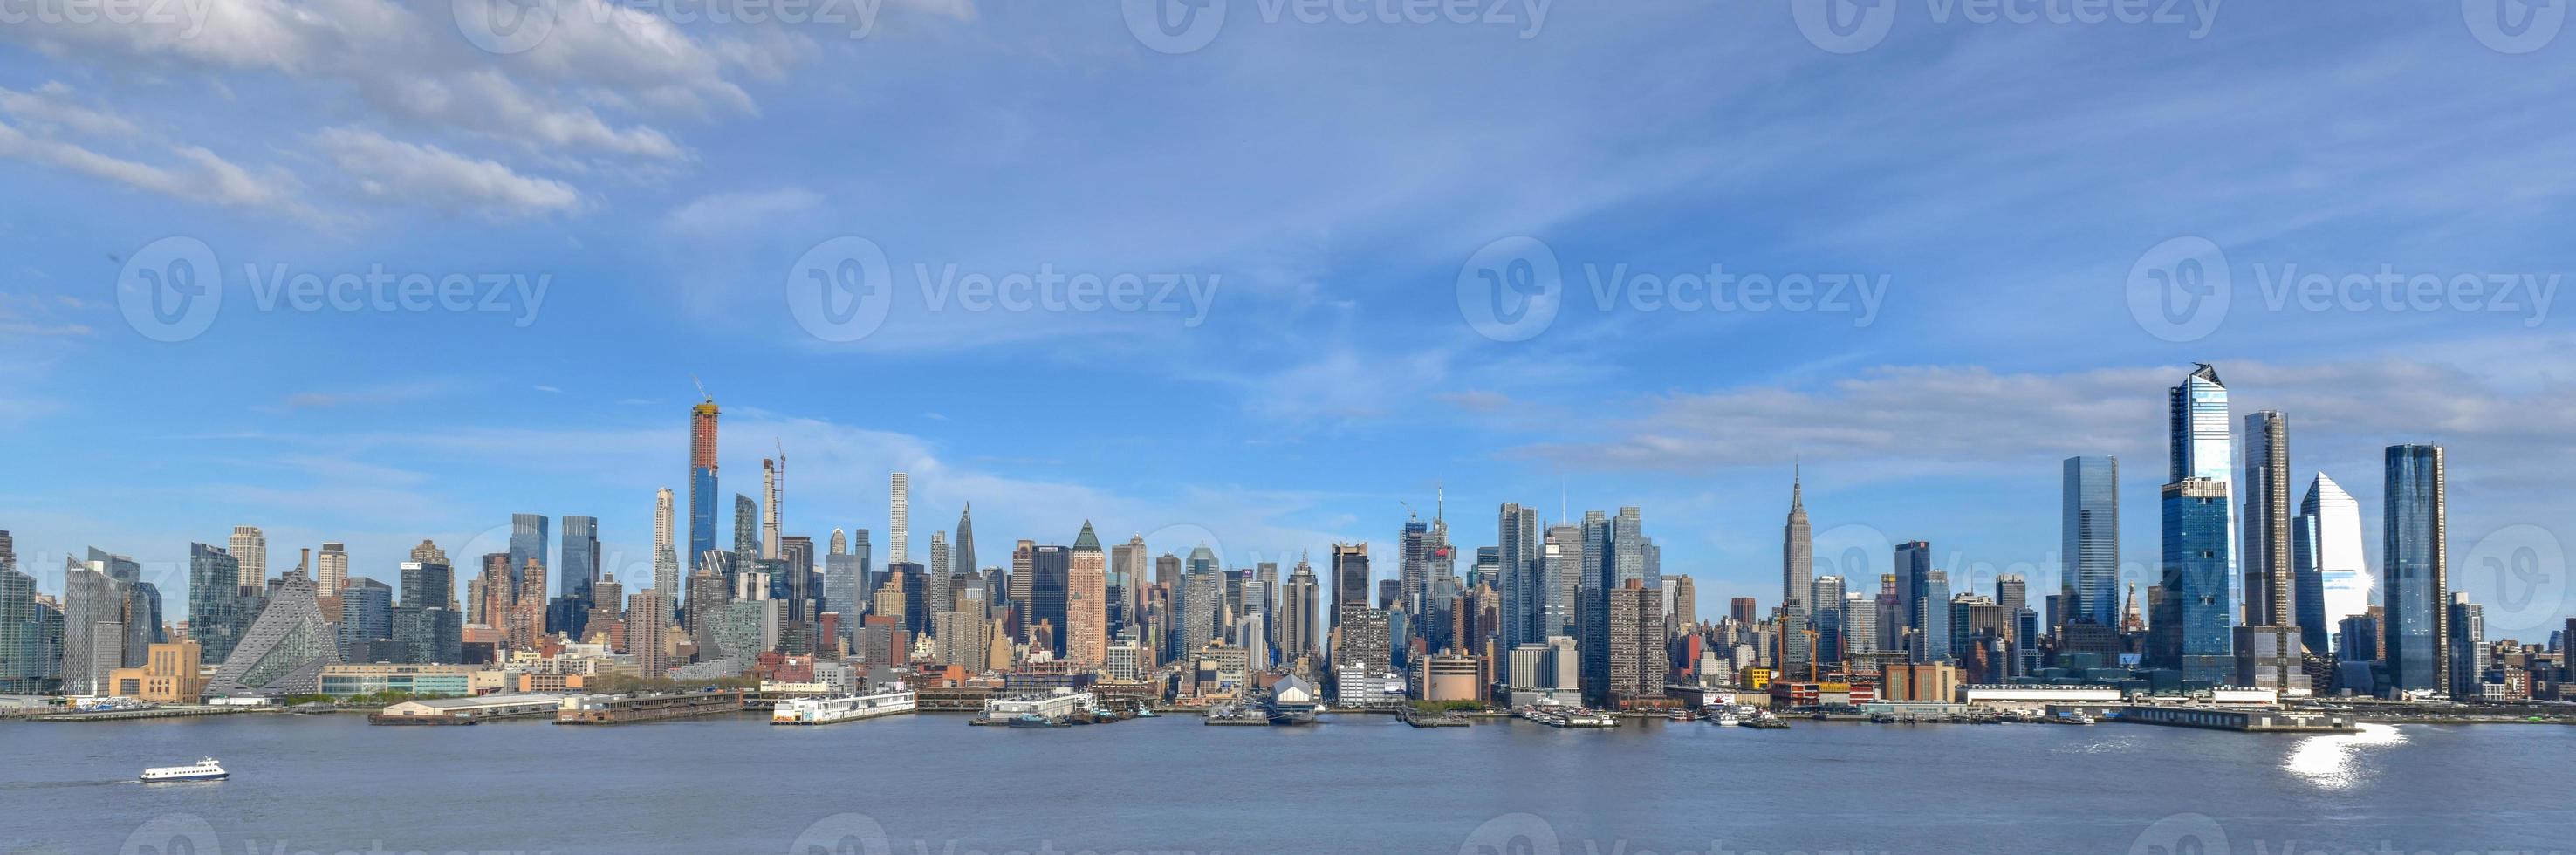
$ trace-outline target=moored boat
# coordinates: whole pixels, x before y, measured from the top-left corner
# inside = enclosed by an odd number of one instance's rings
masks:
[[[917,709],[917,694],[904,688],[881,692],[824,698],[796,698],[781,702],[774,707],[772,721],[773,725],[822,725],[913,712]]]

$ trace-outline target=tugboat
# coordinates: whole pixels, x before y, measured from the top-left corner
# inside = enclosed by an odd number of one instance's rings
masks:
[[[142,772],[138,780],[147,783],[218,780],[228,779],[228,773],[215,759],[208,757],[195,764],[184,766],[149,768]]]

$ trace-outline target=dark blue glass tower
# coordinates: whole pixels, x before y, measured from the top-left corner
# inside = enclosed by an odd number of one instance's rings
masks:
[[[2383,533],[2386,680],[2391,691],[2447,691],[2447,588],[2444,451],[2439,445],[2399,445],[2386,448]]]
[[[2228,552],[2231,524],[2226,483],[2208,479],[2192,479],[2165,485],[2162,492],[2162,585],[2172,614],[2179,616],[2179,667],[2184,679],[2219,685],[2231,684],[2234,665],[2230,624],[2231,606]]]

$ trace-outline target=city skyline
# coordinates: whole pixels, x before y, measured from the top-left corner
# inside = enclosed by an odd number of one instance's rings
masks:
[[[2226,497],[2238,495],[2231,483],[2212,476],[2234,477],[2227,460],[2242,460],[2244,450],[2262,447],[2263,430],[2268,428],[2286,447],[2286,435],[2281,433],[2282,413],[2268,410],[2244,417],[2244,434],[2231,432],[2235,420],[2230,410],[2229,391],[2213,366],[2201,363],[2189,371],[2182,384],[2169,389],[2166,428],[2170,458],[2167,468],[2174,478],[2193,478],[2213,485],[2204,490],[2211,512],[2211,534],[2226,539],[2229,553],[2246,548],[2236,540],[2236,525],[2245,525],[2248,532],[2254,529],[2244,518],[2232,515],[2236,510]],[[587,600],[582,594],[603,575],[615,575],[620,569],[630,574],[619,580],[629,589],[661,588],[660,570],[649,551],[640,556],[619,556],[617,568],[604,567],[596,517],[563,514],[564,531],[560,543],[549,535],[550,517],[544,514],[515,513],[510,519],[504,544],[514,589],[518,584],[515,578],[531,561],[549,569],[557,594]],[[2028,567],[1968,567],[1964,574],[1954,552],[1946,554],[1926,543],[1889,544],[1889,570],[1909,587],[1904,599],[1908,603],[1917,603],[1926,570],[1939,578],[1944,591],[1955,594],[1994,593],[2003,577],[2025,579],[2034,574]],[[1782,591],[1794,590],[1808,579],[1851,573],[1854,558],[1867,558],[1867,551],[1853,552],[1866,544],[1840,543],[1841,553],[1821,562],[1814,560],[1814,544],[1804,500],[1803,464],[1793,460],[1789,497],[1789,520],[1779,553],[1787,580]],[[2217,638],[2222,627],[2254,625],[2258,599],[2266,593],[2255,589],[2256,572],[2248,560],[2241,566],[2245,577],[2241,585],[2235,578],[2238,565],[2230,559],[2211,572],[2226,577],[2214,583],[2204,579],[2196,584],[2211,585],[2219,592],[2217,605],[2226,615],[2187,606],[2180,614],[2185,621],[2214,621],[2201,631],[2202,645],[2213,652],[2226,650],[2229,644]],[[766,501],[757,501],[737,494],[736,540],[748,544],[762,558],[776,558],[782,529],[780,511],[784,495],[782,458],[761,457],[763,479],[759,489]],[[2117,462],[2108,458],[2079,456],[2062,462],[2064,498],[2059,519],[2064,544],[2091,543],[2097,535],[2089,532],[2079,535],[2077,522],[2091,512],[2105,484],[2116,484]],[[2348,543],[2332,546],[2329,559],[2298,551],[2298,560],[2305,562],[2324,560],[2328,573],[2317,574],[2319,579],[2330,579],[2338,594],[2330,599],[2332,607],[2320,613],[2294,615],[2276,625],[2293,627],[2323,625],[2331,636],[2333,623],[2357,613],[2355,597],[2371,597],[2375,579],[2387,571],[2373,564],[2355,580],[2344,555],[2354,551]],[[1612,539],[1613,522],[1601,509],[1585,511],[1581,523],[1583,532],[1599,527],[1599,540],[1588,534],[1580,536],[1587,560],[1604,549],[1599,543],[1616,541],[1622,550],[1608,580],[1612,589],[1620,579],[1640,578],[1634,567],[1645,558],[1632,552],[1641,545],[1654,551],[1656,565],[1661,563],[1661,546],[1640,535],[1635,521],[1638,507],[1621,507],[1616,526],[1624,534]],[[2331,529],[2339,540],[2351,541],[2351,519],[2358,516],[2352,497],[2319,472],[2307,489],[2308,498],[2298,505],[2298,526],[2311,526],[2297,549],[2304,550]],[[1542,580],[1542,574],[1553,574],[1554,548],[1562,531],[1575,538],[1573,521],[1549,519],[1536,508],[1504,503],[1501,511],[1506,532],[1516,526],[1526,528],[1531,537],[1543,532],[1550,547],[1545,564],[1528,567],[1526,584],[1542,589],[1557,583]],[[718,432],[721,418],[714,415],[717,403],[710,397],[690,407],[689,477],[694,483],[712,468],[703,465],[709,454],[719,452]],[[1527,636],[1507,636],[1532,641],[1544,638],[1550,631],[1537,629],[1547,622],[1538,620],[1565,606],[1549,598],[1571,595],[1571,587],[1560,593],[1534,589],[1523,595],[1531,597],[1529,606],[1510,606],[1512,594],[1504,593],[1506,608],[1522,609],[1536,622]],[[182,566],[181,585],[164,585],[174,613],[188,613],[196,608],[188,603],[188,594],[195,586],[188,583],[203,573],[203,552],[194,552],[207,544],[191,541],[192,557]],[[308,573],[329,576],[336,569],[340,580],[357,577],[380,581],[378,576],[352,570],[347,553],[336,551],[345,544],[325,542],[321,565],[307,569]],[[2133,585],[2137,574],[2154,574],[2170,587],[2174,578],[2196,579],[2188,573],[2179,578],[2124,549],[2120,557],[2123,585]],[[1378,585],[1410,579],[1411,565],[1362,565],[1368,568],[1370,584],[1357,593],[1360,598],[1382,597]],[[2522,623],[2508,623],[2507,628],[2530,628],[2550,632],[2559,613],[2550,611],[2551,603],[2519,603],[2514,612],[2527,612]],[[230,540],[236,550],[244,549],[264,555],[268,547],[263,528],[252,525],[234,525]],[[1215,563],[1221,570],[1250,569],[1255,564],[1279,564],[1284,552],[1252,552],[1233,557],[1218,556]],[[899,526],[904,520],[911,479],[907,472],[894,472],[888,476],[892,482],[890,515]],[[1192,552],[1192,564],[1197,563],[1197,551],[1208,548],[1208,541],[1204,538],[1185,546],[1146,544],[1149,553],[1169,556]],[[1416,550],[1410,538],[1429,529],[1417,516],[1404,524],[1395,538],[1388,539],[1401,549]],[[2177,528],[2169,507],[2154,530],[2163,544],[2158,551],[2173,550]],[[1101,551],[1097,539],[1091,535],[1092,523],[1087,518],[1080,523],[1080,532],[1069,540],[1077,545],[1074,555],[1082,556],[1079,545],[1087,541],[1093,554]],[[657,534],[666,531],[669,489],[659,489],[654,522]],[[932,553],[940,563],[946,561],[951,551],[948,530],[934,531]],[[1340,601],[1336,579],[1348,575],[1339,571],[1325,575],[1326,584],[1318,587],[1328,595],[1327,603]],[[972,523],[971,501],[961,506],[959,532],[971,537]],[[1811,620],[1819,610],[1830,611],[1833,604],[1799,603],[1799,614]],[[2441,596],[2445,601],[2454,592],[2474,595],[2447,574]],[[2316,513],[2320,498],[2335,511],[2324,523],[2312,522],[2305,517]],[[1064,549],[1064,538],[1041,536],[1023,541],[1044,544],[1052,552]],[[2087,583],[2059,576],[2065,591],[2072,593],[2090,584],[2092,590],[2100,590],[2098,581]],[[129,556],[118,553],[117,559],[135,563],[137,577],[150,582],[151,571]],[[971,540],[955,543],[959,559],[974,555]],[[813,536],[800,533],[786,539],[802,542],[810,556]],[[2279,582],[2287,595],[2293,574],[2285,564]],[[2285,530],[2279,547],[2287,558],[2291,552],[2293,539]],[[1494,580],[1498,588],[1510,587],[1511,572],[1505,569]],[[456,574],[457,597],[470,592],[463,574]],[[1339,617],[1338,607],[1324,613],[1327,631]],[[554,569],[563,562],[586,565],[569,573]],[[2248,479],[2261,468],[2251,461],[2242,462]],[[1361,538],[1348,541],[1352,549],[1365,549],[1369,539]],[[1706,579],[1703,584],[1729,585],[1734,581],[1722,577]],[[833,528],[835,554],[842,539],[843,528]],[[1445,488],[1434,488],[1440,496],[1439,508],[1446,509]],[[2285,490],[2281,512],[2286,515],[2291,511]],[[2175,559],[2168,553],[2157,560],[2170,566]],[[2061,565],[2049,565],[2035,569],[2055,573]],[[747,541],[743,539],[756,523],[758,534]],[[1604,572],[1587,563],[1584,574]],[[102,552],[94,547],[88,549],[94,562]],[[325,602],[326,609],[337,609],[335,597]],[[721,488],[721,481],[707,481],[703,486]],[[21,561],[22,571],[42,576]],[[1774,606],[1789,606],[1785,599],[1769,601]],[[1057,600],[1055,616],[1063,616],[1061,600]],[[2086,608],[2080,614],[2099,617],[2092,609]],[[1901,626],[1913,623],[1900,617],[1894,624]],[[2254,508],[2255,500],[2246,498],[2246,509]],[[419,548],[412,548],[410,557],[417,561]],[[1536,565],[1540,560],[1534,551],[1528,557]],[[943,602],[942,594],[933,594],[933,603]],[[1421,560],[1407,551],[1407,562]],[[2400,446],[2390,446],[2386,451],[2393,455]],[[1332,545],[1337,552],[1343,545],[1339,540]],[[2069,605],[2069,618],[2079,614]],[[854,529],[864,538],[867,528]],[[2086,498],[2080,502],[2075,498],[2080,491]],[[1440,528],[1444,537],[1448,527],[1444,522]],[[899,561],[900,557],[889,555],[887,561]],[[1669,575],[1690,576],[1687,572],[1675,572]],[[1936,625],[1925,630],[1929,632],[1942,629]],[[545,618],[549,622],[562,619],[558,616]],[[2321,603],[2327,600],[2319,591],[2317,595]],[[246,583],[248,570],[240,570]],[[2168,485],[2167,500],[2174,495]],[[393,576],[402,568],[382,575]],[[978,567],[960,567],[961,572]],[[39,591],[47,587],[39,580]],[[1508,538],[1496,541],[1497,548]],[[1809,558],[1803,565],[1796,559]],[[951,572],[941,566],[937,572]],[[1945,596],[1930,602],[1944,602]],[[783,440],[776,447],[783,451]],[[239,566],[238,556],[232,559]]]

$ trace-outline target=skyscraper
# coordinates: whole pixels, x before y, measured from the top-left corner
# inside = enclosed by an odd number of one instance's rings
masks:
[[[777,459],[763,458],[763,503],[761,525],[761,559],[776,559],[780,557],[780,532],[784,483],[785,456],[782,448]]]
[[[1311,566],[1301,554],[1301,559],[1290,572],[1285,583],[1277,630],[1282,658],[1287,661],[1321,652],[1317,634],[1318,581]]]
[[[2061,534],[2061,605],[2066,619],[2113,627],[2119,624],[2119,540],[2118,459],[2111,456],[2078,456],[2063,460]]]
[[[339,589],[345,585],[349,575],[349,556],[344,543],[334,542],[325,542],[315,556],[314,577],[322,597],[328,603],[333,604]]]
[[[679,589],[680,567],[674,539],[674,494],[670,488],[658,488],[656,495],[653,542],[653,588],[663,594],[665,603],[676,597]]]
[[[2230,529],[2226,485],[2212,480],[2195,478],[2165,485],[2162,490],[2162,595],[2168,604],[2163,611],[2175,619],[2179,662],[2169,663],[2183,671],[2183,679],[2228,685],[2235,671],[2230,616],[2232,611],[2229,588],[2233,576],[2226,569],[2226,547]]]
[[[191,544],[189,602],[189,637],[200,645],[200,653],[207,661],[218,662],[229,656],[242,631],[246,629],[251,617],[246,614],[239,582],[240,572],[237,559],[226,551],[201,543]]]
[[[1141,535],[1135,535],[1127,542],[1110,548],[1111,583],[1116,590],[1112,600],[1113,609],[1112,628],[1113,634],[1135,625],[1141,620],[1146,595],[1145,590],[1149,585],[1151,555]]]
[[[2384,626],[2387,686],[2394,692],[2446,691],[2451,687],[2448,616],[2446,468],[2444,449],[2438,445],[2394,445],[2386,448],[2383,524],[2383,604],[2387,608]]]
[[[1419,616],[1423,599],[1428,596],[1430,536],[1428,524],[1413,516],[1405,522],[1399,533],[1397,582],[1399,593],[1398,609],[1410,615]]]
[[[1660,580],[1651,573],[1648,559],[1649,545],[1642,531],[1641,508],[1634,506],[1623,506],[1612,520],[1613,547],[1611,557],[1612,575],[1605,580],[1605,588],[1615,589],[1630,581],[1640,581],[1647,589],[1660,591]]]
[[[2232,442],[2227,389],[2210,364],[2198,364],[2182,383],[2169,389],[2169,409],[2170,483],[2200,478],[2228,484],[2232,465]]]
[[[1058,658],[1064,658],[1068,652],[1066,643],[1070,624],[1069,613],[1071,554],[1066,547],[1055,545],[1037,545],[1031,550],[1029,621],[1033,639],[1036,626],[1042,623],[1051,628],[1053,637],[1049,647]]]
[[[1792,503],[1783,529],[1783,581],[1782,602],[1809,596],[1812,588],[1813,556],[1813,541],[1808,514],[1803,505],[1802,474],[1793,469],[1793,492]]]
[[[737,556],[738,566],[747,569],[757,566],[757,561],[761,559],[758,526],[758,502],[747,496],[737,493],[734,502],[734,508],[731,551]]]
[[[1817,662],[1824,664],[1840,663],[1845,643],[1843,634],[1848,622],[1842,612],[1845,601],[1846,588],[1844,578],[1836,575],[1814,576],[1809,595],[1801,598],[1800,605],[1808,607],[1807,614],[1810,623],[1816,631],[1816,645],[1813,651]]]
[[[1921,587],[1915,602],[1915,620],[1922,643],[1915,658],[1919,662],[1937,662],[1955,658],[1962,639],[1956,638],[1952,631],[1949,608],[1951,596],[1950,581],[1946,572],[1934,570],[1923,573],[1920,577]]]
[[[567,516],[562,518],[563,524],[560,565],[552,572],[558,579],[557,594],[582,603],[585,609],[593,602],[593,589],[603,573],[597,518],[584,516]]]
[[[513,586],[518,585],[530,560],[544,565],[549,560],[548,547],[550,540],[548,518],[540,514],[512,514],[512,532],[508,545],[508,550]]]
[[[1526,632],[1524,643],[1536,643],[1552,636],[1574,637],[1578,634],[1577,619],[1578,599],[1582,588],[1583,538],[1577,526],[1562,524],[1547,528],[1541,551],[1537,624]]]
[[[1332,594],[1335,605],[1333,617],[1336,626],[1340,626],[1348,611],[1368,609],[1371,588],[1367,543],[1353,544],[1332,543],[1330,551],[1332,574]]]
[[[364,577],[353,577],[343,590],[337,630],[343,661],[364,663],[402,658],[396,655],[374,656],[379,643],[389,645],[393,636],[393,590],[389,585]],[[206,653],[208,659],[218,661],[211,653]]]
[[[2216,481],[2226,496],[2229,518],[2224,568],[2234,585],[2240,564],[2241,532],[2236,523],[2236,503],[2241,489],[2234,479],[2235,448],[2230,410],[2230,393],[2211,364],[2197,364],[2181,383],[2169,389],[2169,482],[2197,479]]]
[[[1898,623],[1892,630],[1900,640],[1912,633],[1918,633],[1922,630],[1926,581],[1932,570],[1930,545],[1925,541],[1912,541],[1896,546],[1894,556],[1894,572],[1898,597]],[[1934,606],[1932,610],[1937,611],[1945,606]]]
[[[1069,559],[1068,574],[1067,615],[1062,632],[1067,660],[1077,668],[1096,667],[1105,663],[1108,640],[1107,629],[1107,556],[1090,523],[1086,520],[1076,539]]]
[[[34,576],[19,571],[8,532],[0,531],[0,694],[42,694],[52,687],[54,672],[61,663],[43,631]]]
[[[904,563],[910,560],[908,553],[909,477],[905,472],[893,472],[890,477],[890,508],[889,563]]]
[[[1659,588],[1647,586],[1642,579],[1630,579],[1607,594],[1608,676],[1601,692],[1605,705],[1621,709],[1639,701],[1664,697],[1667,661]]]
[[[2345,619],[2368,611],[2375,582],[2367,570],[2358,502],[2322,471],[2316,475],[2301,502],[2299,514],[2293,525],[2293,560],[2297,591],[2296,614],[2304,645],[2310,653],[2327,654],[2333,630]]]
[[[704,565],[708,553],[719,549],[717,537],[719,491],[717,454],[719,408],[710,396],[692,408],[689,487],[690,520],[689,525],[688,559],[692,571]]]
[[[930,611],[933,615],[951,610],[951,595],[949,581],[951,577],[950,548],[944,531],[934,531],[929,546],[929,560],[926,571],[930,582],[927,594]]]
[[[266,543],[263,531],[258,526],[234,526],[226,551],[238,562],[239,577],[237,587],[244,590],[264,589],[266,578]],[[220,661],[216,654],[206,653],[209,658]]]
[[[1488,580],[1496,589],[1499,601],[1501,640],[1507,650],[1536,640],[1543,634],[1539,626],[1545,597],[1544,560],[1537,511],[1515,503],[1503,503],[1499,512],[1496,578]]]
[[[953,541],[950,546],[951,556],[950,566],[934,571],[944,580],[954,576],[978,572],[979,568],[976,559],[970,502],[963,505]]]
[[[2483,676],[2492,662],[2484,640],[2483,606],[2471,602],[2466,591],[2450,592],[2445,628],[2449,634],[2447,647],[2450,681],[2448,691],[2452,697],[2464,699],[2478,697]]]
[[[2243,621],[2244,625],[2285,627],[2295,625],[2294,563],[2292,553],[2292,503],[2286,417],[2278,410],[2263,410],[2244,417],[2245,438],[2242,522]]]
[[[102,694],[108,673],[123,665],[127,587],[102,569],[73,561],[66,561],[63,603],[64,620],[63,639],[64,656],[61,668],[62,691],[68,695]]]
[[[2237,529],[2233,521],[2232,450],[2228,390],[2211,365],[2200,364],[2169,392],[2169,481],[2161,492],[2162,551],[2161,591],[2178,626],[2167,631],[2185,679],[2227,685],[2235,673],[2231,624]]]

